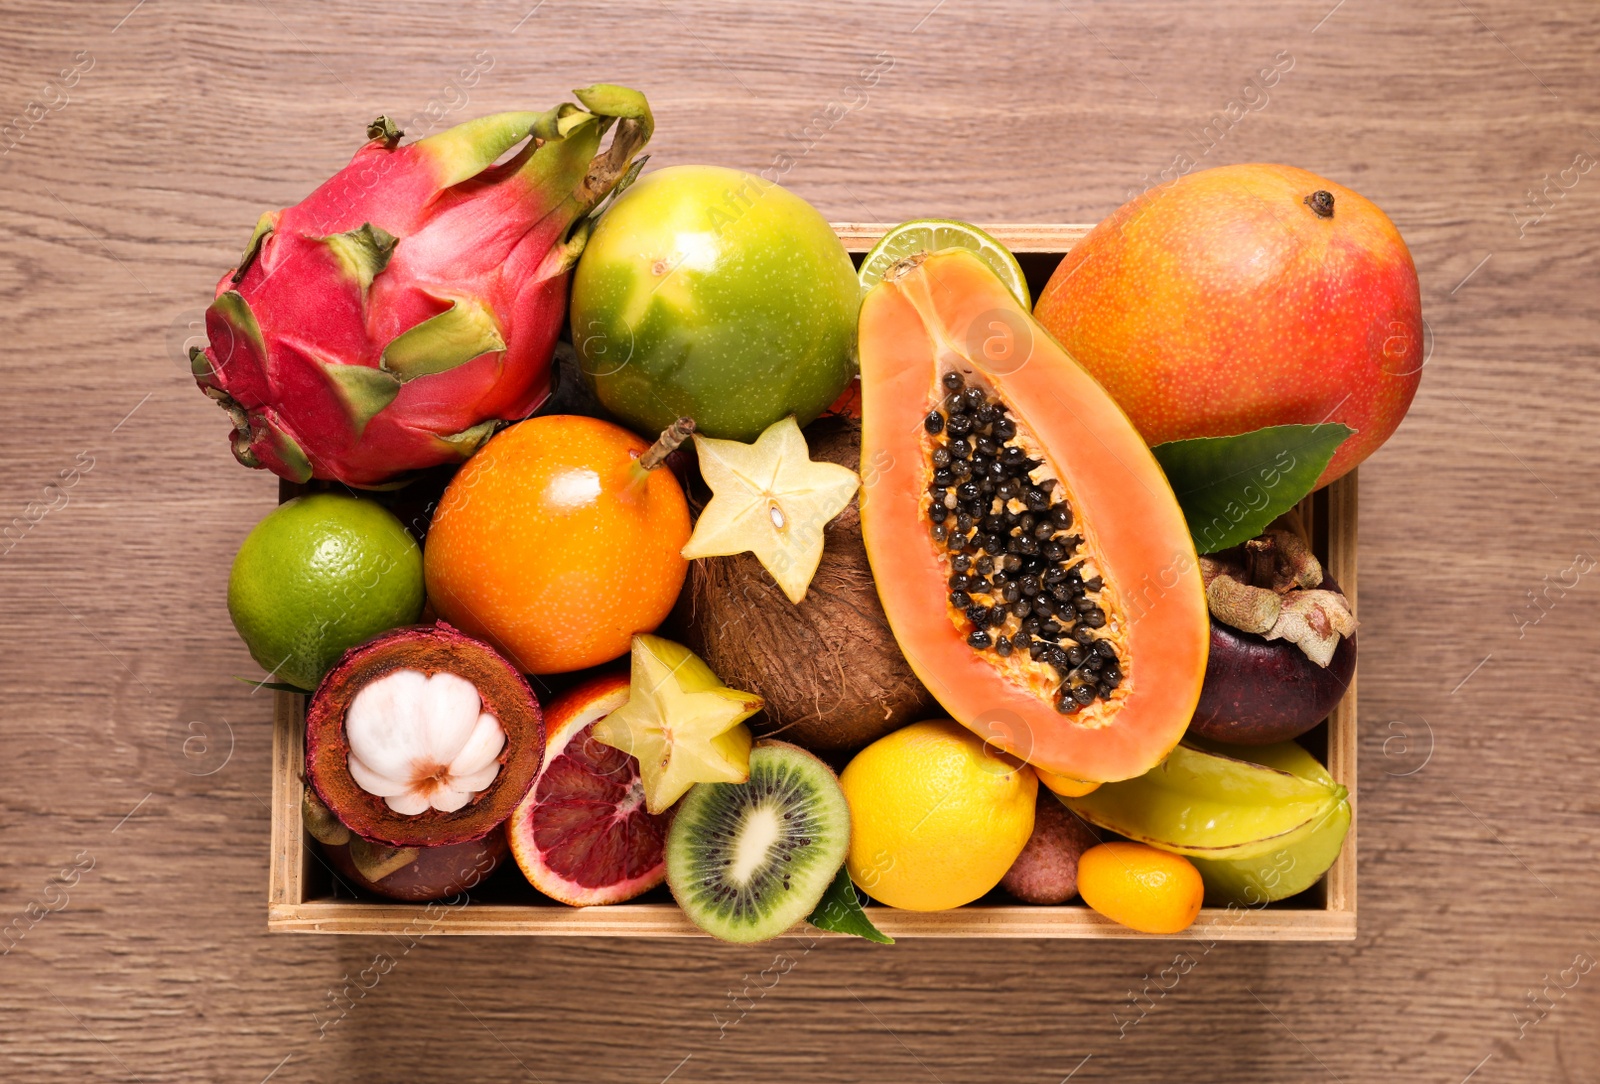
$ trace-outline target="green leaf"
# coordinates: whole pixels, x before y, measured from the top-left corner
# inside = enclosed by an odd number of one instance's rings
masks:
[[[1181,505],[1199,553],[1212,553],[1235,546],[1262,533],[1271,521],[1291,508],[1313,489],[1340,444],[1355,431],[1338,422],[1313,425],[1278,425],[1227,437],[1186,439],[1159,444],[1152,449]]]
[[[894,944],[894,940],[878,930],[867,916],[846,869],[842,865],[817,907],[807,921],[817,929],[854,935],[880,944]]]
[[[310,696],[312,692],[294,685],[282,682],[259,681],[235,675],[235,679],[252,686],[257,689],[266,689]]]

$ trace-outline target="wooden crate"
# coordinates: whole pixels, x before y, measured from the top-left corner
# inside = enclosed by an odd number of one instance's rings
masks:
[[[334,891],[334,876],[301,826],[305,698],[292,694],[276,693],[268,928],[274,931],[395,935],[472,934],[555,936],[703,937],[660,888],[635,903],[579,909],[550,901],[528,886],[510,860],[465,903],[413,904],[349,898]],[[1173,939],[1318,941],[1354,939],[1356,916],[1356,823],[1354,818],[1341,855],[1321,884],[1292,900],[1253,909],[1203,909],[1195,925]],[[893,937],[1038,938],[1148,938],[1105,919],[1079,904],[1050,907],[1022,906],[990,898],[947,912],[919,913],[874,906],[870,912],[875,923]],[[1357,595],[1357,476],[1353,472],[1301,503],[1318,554],[1355,607]],[[1016,254],[1036,295],[1061,257],[1091,227],[1017,224],[985,227]],[[1301,740],[1324,760],[1335,780],[1348,788],[1354,806],[1357,744],[1357,691],[1355,679],[1332,717]],[[859,258],[889,228],[888,224],[836,224],[835,228],[848,249]]]

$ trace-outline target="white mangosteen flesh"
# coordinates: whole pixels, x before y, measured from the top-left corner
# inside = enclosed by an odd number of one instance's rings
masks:
[[[448,671],[427,675],[415,670],[401,668],[362,687],[350,704],[345,717],[349,774],[365,792],[384,799],[390,809],[404,815],[418,815],[430,810],[453,813],[492,784],[500,769],[498,757],[507,739],[498,719],[484,710],[481,697],[471,682]]]

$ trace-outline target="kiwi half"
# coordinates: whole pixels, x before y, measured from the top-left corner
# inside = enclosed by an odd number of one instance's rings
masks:
[[[667,882],[680,907],[697,926],[719,939],[746,944],[776,937],[813,912],[846,856],[850,835],[849,808],[834,771],[811,753],[786,742],[767,741],[754,745],[746,783],[704,783],[695,785],[679,804],[666,841]]]

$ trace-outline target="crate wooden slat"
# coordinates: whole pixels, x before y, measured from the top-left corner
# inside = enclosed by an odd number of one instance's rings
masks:
[[[577,909],[542,900],[524,903],[414,904],[310,897],[317,864],[323,862],[300,824],[305,698],[279,691],[275,707],[268,929],[285,932],[419,936],[454,934],[530,936],[704,937],[671,902],[639,903]],[[1353,817],[1342,853],[1320,886],[1321,907],[1296,903],[1244,909],[1204,908],[1194,926],[1168,940],[1334,941],[1354,939],[1356,928],[1356,840],[1357,678],[1326,726],[1326,764],[1335,780],[1350,790]],[[1081,905],[1041,907],[980,903],[949,911],[925,914],[872,907],[873,922],[893,937],[1000,938],[1151,938],[1110,922]],[[1357,471],[1303,501],[1300,509],[1327,570],[1357,608]],[[1086,225],[1001,224],[983,227],[1018,255],[1036,293],[1057,259],[1093,227]],[[892,224],[846,223],[834,227],[848,250],[857,255],[865,253]],[[802,928],[806,936],[831,936]]]

